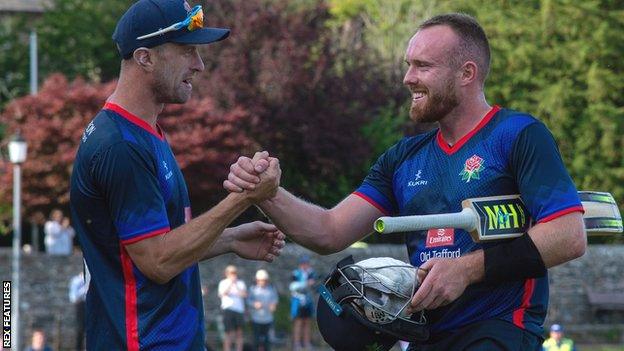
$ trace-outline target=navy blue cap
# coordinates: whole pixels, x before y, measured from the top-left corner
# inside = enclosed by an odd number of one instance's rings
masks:
[[[319,298],[316,313],[319,330],[323,338],[334,350],[341,351],[385,351],[390,350],[397,341],[397,339],[367,327],[360,323],[352,314],[357,312],[351,311],[352,306],[347,306],[338,317],[323,298]]]
[[[557,324],[553,324],[550,328],[550,331],[553,332],[563,332],[563,327],[561,325]]]
[[[300,256],[298,260],[298,263],[301,264],[306,263],[310,263],[310,258],[309,256],[304,254],[305,255]]]
[[[137,39],[138,37],[158,31],[185,20],[191,10],[190,5],[184,0],[139,0],[129,8],[119,20],[112,37],[117,46],[121,56],[125,59],[129,58],[137,48],[142,47],[151,48],[169,42],[185,44],[207,44],[225,39],[229,36],[230,30],[222,28],[203,28],[190,31],[186,28],[169,32],[141,40]]]

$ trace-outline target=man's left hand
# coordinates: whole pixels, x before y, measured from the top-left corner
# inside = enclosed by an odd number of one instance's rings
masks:
[[[231,251],[243,258],[253,260],[263,260],[268,262],[272,262],[274,258],[280,255],[282,249],[285,245],[285,235],[272,224],[265,223],[260,221],[250,222],[233,228],[232,236],[230,245]]]
[[[470,283],[469,279],[464,266],[460,263],[462,259],[449,259],[431,258],[419,267],[418,272],[418,278],[422,283],[412,298],[408,311],[412,312],[419,311],[424,309],[431,310],[450,303],[459,297]]]

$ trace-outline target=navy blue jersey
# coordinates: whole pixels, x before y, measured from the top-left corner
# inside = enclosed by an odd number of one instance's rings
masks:
[[[155,130],[142,120],[117,105],[107,103],[86,128],[75,161],[71,181],[70,203],[75,227],[91,277],[86,303],[87,350],[203,350],[204,335],[202,299],[197,265],[193,265],[165,284],[158,284],[145,277],[129,257],[124,246],[157,235],[163,235],[190,220],[190,206],[186,184],[169,145],[159,128]]]
[[[552,135],[542,123],[529,115],[495,106],[474,129],[452,146],[447,144],[438,130],[412,137],[405,138],[384,153],[373,166],[363,183],[355,193],[368,201],[387,215],[402,216],[458,212],[462,210],[461,202],[468,198],[514,194],[520,194],[532,217],[537,222],[546,222],[570,212],[583,211],[575,186],[565,168]],[[433,333],[454,330],[473,322],[488,319],[503,319],[540,336],[547,309],[548,297],[548,277],[508,283],[494,287],[482,283],[469,286],[460,298],[449,305],[427,312]],[[454,258],[495,243],[480,244],[474,242],[466,231],[451,227],[407,233],[406,240],[410,262],[416,267],[433,257]]]

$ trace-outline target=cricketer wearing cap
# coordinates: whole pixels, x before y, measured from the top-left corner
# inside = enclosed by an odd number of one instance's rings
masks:
[[[411,311],[426,310],[431,334],[430,340],[409,346],[416,350],[540,350],[542,330],[548,303],[548,281],[546,269],[578,257],[584,253],[586,242],[582,218],[582,207],[574,185],[564,166],[555,142],[544,124],[528,114],[488,104],[483,91],[490,60],[489,43],[483,30],[473,17],[461,14],[439,15],[423,23],[409,42],[405,56],[407,70],[403,82],[412,94],[410,117],[417,122],[439,122],[439,128],[430,132],[403,139],[379,157],[360,187],[332,209],[324,209],[301,200],[281,188],[275,197],[260,204],[262,209],[273,219],[274,223],[295,241],[320,253],[337,252],[370,233],[375,219],[383,215],[418,215],[460,212],[462,199],[520,193],[536,224],[520,238],[484,244],[474,243],[466,231],[450,228],[408,233],[405,238],[411,264],[423,268],[417,272],[422,283],[411,302]],[[242,191],[258,180],[264,167],[256,162],[265,158],[271,159],[265,151],[250,158],[242,158],[233,166],[224,186],[232,192]],[[501,226],[515,225],[513,216],[502,216]]]
[[[192,8],[183,0],[140,0],[130,7],[118,22],[113,38],[123,59],[117,87],[102,109],[85,129],[74,165],[71,183],[70,201],[75,226],[91,276],[86,303],[87,350],[204,350],[203,311],[198,267],[197,262],[226,252],[234,252],[243,258],[271,261],[280,253],[284,237],[273,225],[260,222],[249,223],[226,229],[230,222],[251,205],[275,195],[279,179],[279,169],[274,161],[256,190],[245,194],[229,195],[209,211],[192,220],[187,187],[165,135],[156,122],[165,103],[183,103],[190,98],[193,77],[204,68],[196,46],[222,40],[229,35],[228,29],[203,28],[203,14],[200,6]]]

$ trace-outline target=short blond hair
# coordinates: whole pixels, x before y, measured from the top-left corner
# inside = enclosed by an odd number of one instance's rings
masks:
[[[225,270],[225,274],[232,273],[237,273],[237,267],[233,265],[230,265],[226,266]]]

